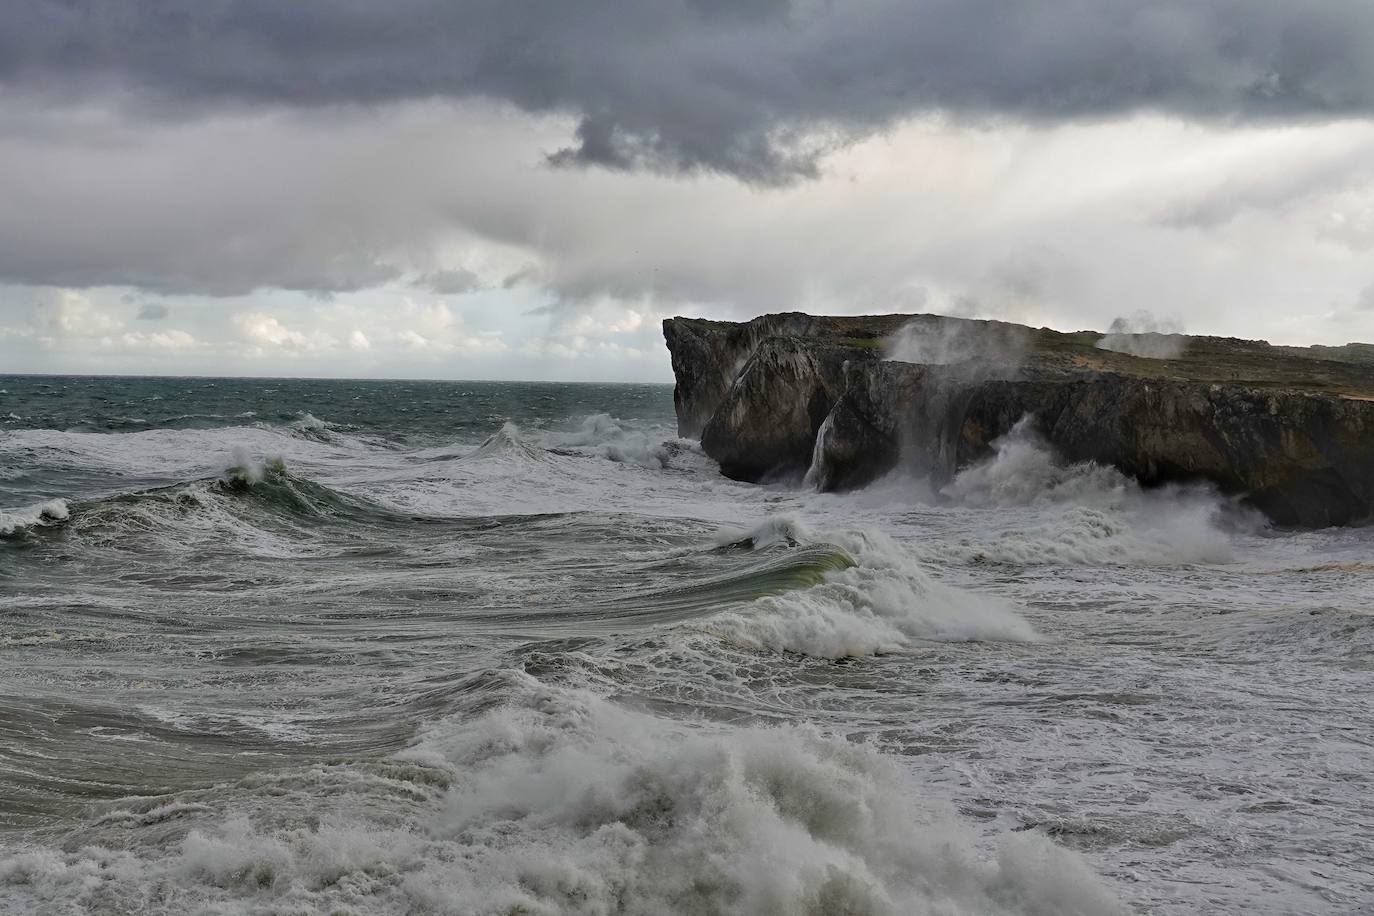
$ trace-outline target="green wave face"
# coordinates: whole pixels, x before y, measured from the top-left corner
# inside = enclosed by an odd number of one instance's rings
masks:
[[[619,595],[562,614],[562,619],[583,627],[600,620],[609,628],[637,625],[671,624],[719,612],[723,608],[820,584],[828,574],[856,566],[856,560],[839,547],[824,544],[803,546],[775,545],[759,553],[711,550],[638,570],[637,581],[672,583],[652,589],[627,589]],[[703,558],[724,569],[705,576],[700,575]]]
[[[229,496],[250,499],[266,511],[305,520],[343,519],[368,522],[388,521],[404,518],[362,498],[346,495],[314,481],[290,473],[280,459],[272,459],[259,466],[235,466],[228,469],[223,477],[211,484],[212,492]]]
[[[161,530],[167,535],[205,513],[226,512],[252,528],[283,531],[316,531],[339,525],[395,528],[427,524],[434,520],[393,511],[364,498],[342,492],[290,472],[282,461],[276,458],[261,465],[230,467],[222,476],[69,503],[68,514],[15,528],[0,538],[0,545],[23,550],[49,541],[75,535],[103,541],[123,535]]]
[[[739,570],[701,580],[694,584],[640,595],[642,600],[673,606],[715,607],[722,603],[742,602],[817,585],[830,573],[853,567],[857,563],[846,551],[831,545],[811,545],[799,547],[783,547],[771,549],[765,555]]]

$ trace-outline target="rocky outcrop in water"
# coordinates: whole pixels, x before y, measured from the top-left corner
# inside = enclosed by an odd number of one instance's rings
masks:
[[[1184,337],[1180,346],[1102,349],[1103,335],[1093,332],[1070,334],[1003,323],[928,316],[815,317],[792,313],[733,323],[674,318],[663,324],[678,381],[675,397],[681,435],[701,437],[703,449],[733,478],[754,481],[804,474],[823,490],[859,488],[903,464],[940,486],[959,469],[990,454],[991,443],[1025,418],[1065,460],[1107,464],[1147,485],[1201,480],[1243,497],[1279,524],[1309,527],[1363,522],[1374,516],[1374,369],[1362,347],[1299,349],[1225,338]],[[1167,351],[1166,360],[1134,355]]]

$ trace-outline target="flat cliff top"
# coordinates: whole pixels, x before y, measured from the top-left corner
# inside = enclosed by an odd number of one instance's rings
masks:
[[[931,315],[812,316],[799,313],[781,313],[738,323],[679,317],[665,321],[665,332],[672,324],[698,334],[753,341],[775,336],[796,337],[879,351],[892,358],[915,362],[951,362],[966,359],[984,359],[1022,365],[1051,373],[1093,371],[1140,377],[1304,391],[1374,401],[1374,345],[1354,343],[1339,347],[1279,347],[1260,340],[1187,335],[1119,334],[1097,331],[1064,332],[1009,323]]]

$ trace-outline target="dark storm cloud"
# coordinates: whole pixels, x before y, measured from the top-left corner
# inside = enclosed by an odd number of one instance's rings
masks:
[[[146,303],[141,306],[136,316],[138,320],[151,321],[160,321],[166,319],[169,314],[169,310],[166,305],[158,303]]]
[[[422,288],[439,295],[459,295],[480,289],[482,285],[480,278],[472,271],[460,268],[433,272],[416,278],[412,285]]]
[[[293,0],[24,0],[0,11],[0,89],[76,98],[109,90],[162,115],[182,116],[220,105],[319,106],[437,97],[494,99],[533,112],[566,112],[580,118],[574,146],[552,155],[553,162],[722,172],[769,183],[813,173],[818,152],[913,113],[936,111],[962,118],[1006,117],[1031,121],[1111,116],[1147,108],[1203,119],[1301,119],[1369,114],[1374,108],[1374,5],[1367,0],[967,0],[751,0],[590,0],[573,4],[559,0]]]

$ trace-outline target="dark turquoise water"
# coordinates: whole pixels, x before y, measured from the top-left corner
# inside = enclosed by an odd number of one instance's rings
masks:
[[[481,382],[276,379],[86,377],[81,376],[0,376],[0,420],[6,430],[43,429],[89,432],[134,432],[152,429],[198,429],[262,424],[291,425],[307,414],[327,418],[334,428],[360,430],[399,443],[427,444],[484,438],[508,421],[537,428],[599,413],[664,422],[672,418],[671,386]]]

